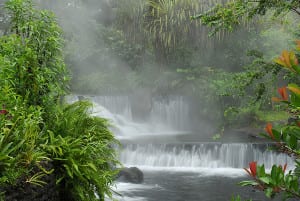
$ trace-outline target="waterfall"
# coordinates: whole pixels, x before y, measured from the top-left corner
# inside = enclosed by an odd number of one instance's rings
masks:
[[[260,164],[265,164],[265,168],[270,168],[274,164],[283,165],[287,163],[289,167],[293,166],[293,161],[284,154],[279,154],[268,149],[270,145],[264,144],[233,143],[228,144],[214,143],[202,143],[200,144],[124,144],[120,155],[120,159],[123,164],[130,166],[140,166],[163,167],[182,167],[205,168],[241,168],[248,167],[248,163],[252,161],[256,161]]]
[[[91,100],[94,104],[93,111],[93,115],[103,117],[108,119],[112,126],[112,131],[120,138],[127,138],[144,135],[163,135],[183,133],[188,132],[189,106],[183,97],[172,97],[167,100],[160,100],[152,97],[149,102],[144,103],[144,107],[149,108],[149,109],[143,112],[144,118],[141,120],[134,118],[134,113],[137,110],[135,104],[131,100],[129,96],[80,96],[83,98]],[[66,101],[72,102],[78,100],[78,96],[69,96]]]
[[[109,119],[112,125],[112,130],[120,140],[125,139],[132,139],[129,142],[125,140],[120,151],[120,161],[126,166],[170,167],[188,168],[240,168],[247,167],[249,162],[256,161],[260,164],[265,164],[265,168],[271,168],[272,164],[284,165],[286,162],[290,168],[294,166],[293,160],[284,154],[280,154],[269,150],[270,145],[266,144],[234,143],[193,143],[173,143],[166,141],[162,142],[163,137],[169,134],[174,134],[176,140],[176,134],[182,134],[183,131],[188,129],[189,111],[189,106],[183,97],[173,97],[166,100],[151,99],[151,106],[146,118],[142,121],[137,121],[134,117],[134,105],[129,96],[85,96],[84,98],[91,100],[94,105],[92,113],[96,116],[100,116]],[[160,144],[140,143],[136,139],[141,136],[157,138]],[[70,103],[79,99],[77,97],[72,96],[67,98]]]
[[[163,122],[170,126],[174,129],[181,130],[188,130],[189,125],[187,121],[188,121],[189,117],[189,106],[185,100],[183,99],[185,98],[178,96],[180,97],[174,97],[166,102],[167,101],[163,101],[153,100],[153,102],[152,107],[150,115],[151,117],[151,121],[154,123]]]

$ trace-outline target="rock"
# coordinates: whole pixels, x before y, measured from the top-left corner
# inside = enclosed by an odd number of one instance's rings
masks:
[[[16,182],[16,184],[5,186],[0,186],[0,192],[4,192],[3,194],[5,198],[5,201],[57,201],[62,199],[59,199],[59,194],[56,183],[56,178],[54,174],[48,174],[50,175],[45,174],[40,180],[44,181],[46,184],[42,186],[40,186],[27,182],[28,177],[31,177],[38,173],[42,172],[41,171],[38,167],[34,167],[30,173],[30,175],[24,175],[19,178]],[[48,161],[44,161],[40,163],[42,167],[49,171],[54,168],[50,161],[49,163]]]
[[[132,167],[128,168],[126,167],[122,169],[121,169],[117,177],[117,180],[123,182],[136,183],[142,183],[144,179],[143,172],[139,169],[136,167]]]

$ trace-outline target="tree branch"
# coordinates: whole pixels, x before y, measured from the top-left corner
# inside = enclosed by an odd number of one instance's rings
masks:
[[[292,8],[290,9],[296,13],[296,14],[300,15],[300,11],[297,10],[297,8]]]

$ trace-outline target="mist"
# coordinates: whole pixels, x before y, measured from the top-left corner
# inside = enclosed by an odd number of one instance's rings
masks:
[[[190,21],[189,16],[208,9],[215,3],[211,0],[203,6],[186,7],[192,10],[185,14],[187,19],[184,23],[188,23],[191,28],[187,35],[181,32],[179,24],[173,25],[182,38],[175,39],[177,42],[166,47],[161,41],[161,37],[154,34],[153,39],[149,39],[148,27],[144,25],[143,16],[147,9],[145,1],[102,0],[76,1],[38,1],[38,5],[51,10],[55,13],[64,33],[66,44],[65,52],[67,65],[70,70],[72,78],[71,83],[71,91],[75,94],[99,96],[124,96],[129,98],[134,121],[148,122],[153,104],[157,101],[167,105],[176,97],[183,97],[189,107],[189,114],[185,120],[189,132],[203,131],[201,135],[210,138],[224,128],[224,109],[234,103],[243,101],[220,97],[227,91],[232,91],[231,86],[223,85],[225,92],[218,92],[219,88],[218,79],[222,79],[223,73],[244,72],[244,66],[251,64],[252,58],[247,56],[248,50],[257,49],[267,52],[266,57],[270,59],[279,53],[281,49],[286,47],[287,42],[291,37],[280,23],[276,23],[275,26],[265,23],[263,19],[255,22],[246,22],[231,33],[223,31],[212,37],[208,36],[210,29],[201,25],[194,21]],[[257,81],[257,85],[264,81]],[[272,45],[276,42],[277,46]]]

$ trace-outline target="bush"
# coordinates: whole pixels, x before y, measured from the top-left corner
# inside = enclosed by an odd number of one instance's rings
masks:
[[[64,62],[62,50],[63,46],[62,33],[51,13],[34,9],[31,0],[9,0],[6,4],[6,8],[10,17],[10,33],[0,38],[0,194],[9,200],[13,200],[11,189],[25,193],[29,190],[34,191],[32,185],[39,187],[42,193],[48,186],[49,176],[54,175],[56,187],[60,192],[60,200],[97,200],[97,196],[104,201],[104,194],[111,195],[110,187],[115,173],[114,167],[117,162],[112,146],[117,142],[107,128],[107,123],[104,119],[91,116],[91,104],[86,102],[80,102],[69,105],[60,101],[68,88],[67,82],[69,78]],[[20,196],[18,200],[30,199]]]

